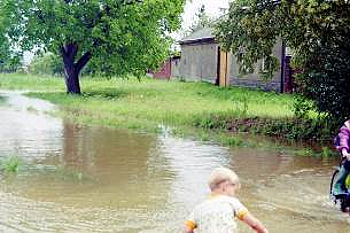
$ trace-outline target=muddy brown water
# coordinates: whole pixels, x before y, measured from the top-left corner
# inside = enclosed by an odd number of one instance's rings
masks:
[[[47,114],[54,106],[44,101],[25,97],[17,92],[1,92],[0,96],[4,98],[0,103],[0,159],[16,156],[21,162],[17,174],[0,172],[0,232],[71,232],[176,233],[181,231],[185,219],[194,206],[206,198],[208,194],[206,180],[212,169],[221,165],[231,167],[241,177],[242,187],[239,198],[268,228],[270,232],[289,233],[311,233],[350,232],[349,217],[339,212],[333,205],[328,195],[328,186],[332,167],[338,163],[338,159],[327,159],[293,156],[292,151],[301,148],[236,148],[224,147],[187,138],[180,138],[169,135],[166,131],[158,135],[117,130],[100,127],[79,126]],[[240,232],[252,232],[249,228],[239,223]]]

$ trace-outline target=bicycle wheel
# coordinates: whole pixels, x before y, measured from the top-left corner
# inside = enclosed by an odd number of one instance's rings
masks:
[[[336,197],[335,196],[333,192],[334,190],[334,182],[339,174],[340,168],[341,167],[337,167],[333,172],[330,183],[330,195],[333,200],[335,205],[343,212],[349,212],[350,203],[350,199],[348,195],[343,195]],[[348,178],[350,179],[348,174]]]
[[[330,190],[329,188],[330,192],[330,194],[333,198],[334,197],[333,192],[334,185],[334,181],[337,176],[339,172],[339,167],[335,167],[337,168],[333,171],[332,177],[331,175],[330,186]]]

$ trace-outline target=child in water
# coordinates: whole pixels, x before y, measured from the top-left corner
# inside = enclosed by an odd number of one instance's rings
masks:
[[[236,193],[240,188],[240,184],[239,179],[235,172],[226,168],[221,167],[214,170],[210,176],[208,181],[211,192],[210,198],[197,206],[195,208],[186,221],[186,226],[185,233],[234,233],[238,232],[237,225],[234,218],[237,218],[245,223],[258,233],[268,233],[267,230],[259,220],[255,218],[239,200],[235,197]]]
[[[341,154],[343,158],[343,161],[341,165],[339,173],[335,181],[333,192],[334,195],[338,198],[342,198],[345,196],[349,196],[349,194],[345,187],[345,181],[349,173],[350,169],[350,155],[349,151],[350,129],[350,120],[346,120],[348,121],[345,121],[342,127],[341,127],[337,137],[336,148]]]

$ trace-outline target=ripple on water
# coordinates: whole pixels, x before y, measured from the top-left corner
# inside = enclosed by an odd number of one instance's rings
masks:
[[[44,103],[15,94],[6,94],[9,105],[0,105],[0,157],[16,154],[24,158],[26,163],[25,171],[21,170],[16,174],[5,178],[0,185],[0,232],[74,232],[171,233],[180,232],[184,220],[194,206],[206,198],[208,189],[206,180],[213,168],[224,165],[233,169],[241,176],[242,188],[239,198],[250,210],[264,222],[271,232],[288,233],[318,233],[341,232],[349,228],[347,218],[334,208],[327,195],[332,162],[322,160],[315,158],[295,157],[266,147],[262,150],[258,148],[222,147],[214,144],[173,137],[169,134],[157,135],[140,134],[98,127],[78,126],[44,114],[49,108]],[[242,233],[252,231],[241,224]]]

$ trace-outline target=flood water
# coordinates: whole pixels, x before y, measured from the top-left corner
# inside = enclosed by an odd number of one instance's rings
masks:
[[[67,121],[50,116],[47,112],[56,107],[44,101],[27,98],[16,92],[2,92],[0,96],[0,159],[16,156],[21,162],[18,173],[0,172],[0,232],[109,232],[132,233],[176,233],[181,232],[184,220],[194,206],[206,198],[209,191],[206,184],[206,180],[212,169],[221,165],[228,166],[237,172],[241,179],[242,187],[239,198],[267,227],[271,233],[315,233],[350,232],[349,217],[335,209],[328,195],[329,180],[332,167],[338,163],[338,159],[327,159],[293,156],[292,152],[298,148],[273,147],[269,148],[238,148],[222,147],[212,143],[196,141],[188,138],[178,138],[170,135],[165,132],[158,135],[116,130],[100,127],[79,126]],[[254,232],[242,224],[239,224],[240,232]]]

